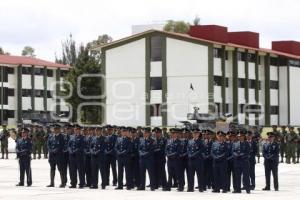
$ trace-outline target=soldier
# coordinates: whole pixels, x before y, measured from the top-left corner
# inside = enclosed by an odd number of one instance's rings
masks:
[[[77,125],[74,130],[75,132],[74,134],[70,136],[70,139],[68,143],[69,159],[69,166],[70,174],[71,184],[70,188],[76,188],[77,182],[77,174],[79,174],[79,187],[80,189],[84,188],[85,182],[84,160],[84,147],[85,149],[84,137],[81,133],[81,128]]]
[[[64,181],[65,176],[63,174],[63,154],[64,142],[64,138],[60,131],[60,125],[56,124],[55,123],[53,130],[54,130],[52,134],[49,137],[47,142],[49,151],[49,161],[48,159],[50,166],[50,185],[46,186],[49,187],[54,187],[55,174],[56,168],[57,167],[60,174],[61,180],[61,185],[58,187],[63,188],[65,187],[65,179]]]
[[[273,175],[274,185],[275,191],[278,191],[279,187],[278,182],[278,173],[279,153],[279,146],[277,142],[275,140],[275,136],[273,132],[269,132],[268,135],[269,139],[268,140],[263,146],[263,156],[265,160],[264,161],[265,172],[266,184],[265,188],[263,188],[263,190],[268,191],[270,190],[270,185],[271,171]]]
[[[188,178],[188,169],[189,169],[188,165],[188,161],[187,148],[188,140],[187,138],[189,130],[187,130],[179,129],[179,131],[178,138],[180,142],[179,153],[179,166],[181,175],[179,176],[184,177],[185,177],[185,172]],[[183,188],[185,185],[185,180],[183,177]]]
[[[214,186],[213,193],[220,193],[220,189],[222,189],[222,192],[225,193],[227,192],[226,185],[226,175],[227,167],[228,147],[226,141],[226,134],[223,132],[219,131],[217,134],[217,139],[212,145],[211,155],[213,159],[213,168],[214,182]]]
[[[51,133],[50,127],[48,126],[46,126],[46,130],[44,131],[43,142],[44,140],[43,147],[43,151],[45,160],[46,159],[48,158],[48,146],[47,144],[48,138]]]
[[[205,130],[204,132],[204,136],[203,140],[204,144],[204,155],[203,153],[204,161],[204,177],[205,185],[204,190],[208,189],[212,189],[211,188],[213,184],[212,164],[211,149],[213,141],[212,140],[211,133],[209,130]]]
[[[116,163],[116,157],[115,153],[114,148],[116,142],[117,136],[113,131],[113,127],[111,125],[107,125],[106,127],[107,129],[106,144],[106,152],[105,150],[106,156],[106,165],[107,183],[105,184],[109,185],[110,171],[110,167],[111,167],[113,175],[113,186],[116,186],[117,182],[117,178]]]
[[[131,190],[133,188],[132,181],[132,176],[130,168],[130,156],[132,149],[132,142],[130,141],[129,134],[129,127],[125,127],[121,129],[121,137],[117,138],[117,140],[115,146],[115,150],[117,158],[118,164],[118,187],[114,188],[117,190],[122,190],[123,188],[123,180],[124,168],[125,170],[126,180],[126,184],[127,190]]]
[[[257,155],[258,147],[258,146],[255,140],[253,140],[253,133],[250,131],[248,131],[247,136],[247,142],[248,142],[250,146],[249,161],[249,171],[250,185],[250,189],[253,190],[255,189],[256,182],[255,181],[255,169],[256,161],[255,156]]]
[[[282,126],[281,129],[279,140],[280,144],[280,149],[281,163],[283,163],[283,160],[286,153],[286,143],[287,135],[286,126]]]
[[[20,171],[19,169],[20,175],[20,180],[18,184],[15,186],[24,186],[24,180],[25,174],[26,172],[27,181],[27,185],[29,188],[32,184],[31,165],[31,157],[32,147],[32,143],[28,136],[29,132],[29,129],[25,128],[24,127],[21,131],[21,138],[18,138],[16,141],[16,151],[17,157],[19,160],[19,165]]]
[[[86,185],[84,186],[89,187],[91,186],[91,160],[90,147],[91,139],[94,134],[94,130],[91,126],[90,128],[85,128],[83,129],[84,139],[85,146],[84,150],[85,154],[85,174],[86,182],[85,180]]]
[[[236,179],[234,171],[233,157],[232,152],[233,145],[236,141],[237,143],[236,132],[234,131],[229,131],[227,134],[228,155],[227,160],[227,172],[226,183],[226,187],[227,191],[230,191],[231,185],[231,181],[232,179],[233,187],[234,188],[236,188],[236,182],[235,184]]]
[[[64,140],[63,156],[62,163],[63,161],[62,168],[63,173],[65,183],[64,184],[66,185],[68,181],[67,175],[68,171],[69,159],[68,144],[70,137],[73,133],[73,126],[71,124],[67,124],[65,127],[63,132],[62,133]]]
[[[140,184],[139,167],[139,153],[138,149],[140,137],[139,137],[136,129],[134,128],[133,127],[130,131],[132,144],[131,161],[131,170],[133,181],[133,186],[138,187]]]
[[[204,186],[204,162],[203,158],[204,150],[204,146],[203,142],[200,137],[200,130],[196,128],[193,132],[193,139],[190,139],[187,146],[188,162],[189,171],[188,176],[188,192],[193,192],[194,190],[194,181],[195,171],[197,175],[198,186],[199,192],[203,192]]]
[[[0,133],[1,149],[2,156],[1,159],[5,159],[4,158],[4,153],[6,157],[5,158],[8,159],[8,139],[10,136],[10,135],[7,129],[6,130],[7,126],[6,125],[2,125],[3,129],[1,133]]]
[[[163,190],[167,190],[167,183],[165,167],[166,162],[165,151],[167,140],[163,137],[162,132],[163,131],[159,128],[157,127],[153,129],[153,131],[155,134],[155,144],[154,155],[155,171],[154,169],[155,175],[155,187],[157,190],[159,186],[162,186]]]
[[[105,138],[102,134],[102,131],[100,127],[96,127],[96,135],[92,137],[90,145],[91,159],[91,167],[92,171],[91,182],[91,189],[97,189],[98,187],[98,183],[99,171],[100,169],[100,172],[102,183],[101,185],[103,190],[106,186],[106,180],[107,180],[106,176],[105,165]]]
[[[238,141],[233,144],[232,148],[232,152],[234,167],[234,172],[236,180],[235,179],[236,187],[233,192],[234,193],[241,193],[241,184],[242,174],[243,176],[243,181],[245,189],[248,194],[250,193],[249,172],[249,161],[250,147],[249,143],[245,140],[245,133],[244,131],[240,131],[238,135]]]
[[[33,144],[33,159],[36,159],[36,154],[38,154],[38,159],[41,159],[41,154],[43,143],[43,136],[41,134],[40,129],[38,125],[33,125],[32,128],[31,132],[31,136]]]
[[[257,126],[252,127],[253,131],[252,129],[253,135],[253,140],[256,142],[257,146],[257,156],[256,154],[257,158],[257,162],[260,163],[260,154],[261,138],[260,131],[259,131]]]
[[[297,163],[299,163],[300,153],[300,128],[296,129],[298,130],[298,134],[297,147]]]
[[[147,169],[149,175],[150,181],[150,185],[151,191],[155,191],[155,186],[154,167],[154,141],[151,137],[151,129],[147,127],[146,126],[143,130],[143,138],[140,138],[139,147],[140,168],[140,185],[138,189],[139,190],[145,190],[146,172]]]
[[[172,186],[172,178],[175,177],[178,181],[178,186],[177,190],[179,191],[183,191],[184,186],[183,185],[183,179],[179,163],[180,146],[180,142],[178,138],[178,134],[179,130],[175,128],[170,129],[171,136],[170,134],[170,139],[168,139],[166,146],[166,150],[167,164],[169,177],[168,182],[168,188],[169,190]]]
[[[291,159],[292,157],[292,161],[295,165],[296,161],[296,152],[297,138],[298,138],[296,133],[294,131],[294,127],[290,126],[289,129],[289,133],[287,135],[287,145],[286,160],[287,164],[291,164]]]

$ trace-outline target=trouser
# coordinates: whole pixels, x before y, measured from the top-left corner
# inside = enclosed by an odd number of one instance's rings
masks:
[[[256,166],[255,162],[250,162],[249,171],[250,184],[250,188],[251,187],[255,188],[256,183],[255,180],[255,164]]]
[[[264,164],[265,170],[266,186],[267,189],[270,189],[270,186],[271,172],[273,176],[274,186],[275,189],[278,189],[279,185],[278,184],[278,163],[276,161],[266,160],[265,160]]]
[[[296,147],[294,143],[288,143],[287,146],[286,161],[287,163],[291,163],[291,158],[292,160],[292,162],[295,163],[296,161],[296,151],[295,153]]]
[[[227,160],[226,160],[224,161],[213,162],[213,167],[214,185],[214,190],[216,191],[220,191],[221,188],[224,191],[226,191],[226,180],[227,164]]]
[[[42,149],[42,145],[40,144],[35,144],[33,150],[33,155],[35,160],[36,158],[36,154],[38,154],[38,159],[42,158],[41,157]]]
[[[299,163],[300,153],[300,144],[297,144],[297,163]]]
[[[63,154],[62,165],[62,169],[64,177],[64,185],[66,185],[68,181],[67,175],[68,171],[69,161],[69,154],[68,152],[64,152]]]
[[[198,184],[198,187],[200,191],[204,190],[204,182],[205,184],[204,177],[204,171],[203,160],[199,159],[190,159],[188,162],[189,169],[188,178],[188,189],[189,191],[193,191],[194,189],[194,177],[196,172]]]
[[[211,159],[207,159],[205,160],[204,161],[204,173],[205,171],[204,176],[205,185],[204,189],[206,189],[206,186],[209,190],[213,185],[213,180],[212,165],[212,161]]]
[[[85,185],[85,174],[84,165],[85,161],[84,156],[83,154],[78,154],[74,153],[76,154],[69,154],[69,168],[70,172],[71,186],[76,186],[77,184],[77,173],[79,176],[79,186],[82,187]]]
[[[231,160],[229,160],[227,164],[227,170],[226,185],[226,190],[229,191],[230,191],[231,187],[231,179],[232,181],[232,182],[234,190],[236,189],[236,185],[235,180],[236,180],[234,170],[233,161]]]
[[[134,156],[133,158],[132,156],[131,163],[131,171],[133,180],[133,184],[135,187],[139,187],[140,183],[140,179],[139,166],[139,158],[138,156]]]
[[[61,185],[65,185],[65,177],[63,169],[63,153],[50,153],[49,155],[50,173],[50,184],[53,185],[54,185],[54,181],[56,168],[57,167],[60,174],[61,181]]]
[[[286,144],[285,143],[281,143],[280,146],[280,150],[281,162],[283,162],[285,154],[287,153],[285,153],[286,151]]]
[[[1,143],[1,147],[2,159],[4,159],[4,153],[6,155],[6,159],[8,159],[8,145],[3,143]]]
[[[117,178],[116,161],[116,157],[114,155],[108,154],[106,156],[106,169],[107,177],[107,181],[106,185],[109,185],[110,172],[110,168],[111,166],[113,177],[113,184],[114,186],[117,182]]]
[[[236,188],[233,190],[240,192],[241,192],[242,177],[243,177],[243,181],[244,187],[246,190],[246,191],[250,191],[249,174],[249,161],[245,160],[241,161],[236,162],[238,163],[234,163],[234,169],[235,179]]]
[[[123,182],[124,168],[125,170],[126,180],[126,184],[127,188],[133,188],[132,180],[132,176],[130,166],[130,162],[129,157],[120,157],[122,158],[118,158],[118,186],[119,188],[123,188]]]
[[[150,186],[151,190],[153,190],[155,189],[155,185],[154,168],[154,159],[151,155],[151,157],[144,158],[140,158],[140,164],[139,162],[140,172],[140,186],[139,188],[144,190],[145,189],[146,175],[146,171],[148,171],[148,173],[150,181]]]
[[[43,148],[44,158],[47,158],[48,156],[48,146],[46,141],[44,145],[43,143]]]
[[[184,177],[182,175],[182,162],[180,162],[178,158],[169,158],[167,162],[168,172],[169,175],[168,186],[170,189],[172,186],[172,177],[175,177],[178,182],[178,189],[182,190],[184,187],[184,180],[183,182]]]
[[[91,158],[91,175],[92,173],[91,180],[91,186],[96,187],[98,186],[99,175],[99,171],[100,169],[100,174],[102,183],[101,184],[102,188],[105,188],[106,184],[107,177],[106,179],[105,162],[106,162],[105,159],[104,154],[100,154],[98,155],[92,155]]]
[[[165,164],[166,162],[164,157],[156,157],[155,160],[155,165],[154,163],[155,169],[154,168],[155,178],[155,186],[156,190],[159,186],[163,186],[161,187],[166,188],[167,186],[167,181],[166,177]]]
[[[31,166],[31,160],[30,156],[23,156],[19,157],[20,176],[20,181],[19,183],[23,185],[24,185],[24,182],[25,174],[26,172],[27,181],[27,185],[30,186],[32,185],[32,181]]]
[[[181,169],[180,171],[181,175],[183,178],[183,188],[185,185],[185,177],[188,177],[189,169],[189,160],[187,156],[186,157],[180,158],[179,159],[181,167],[180,169]]]
[[[85,182],[87,187],[90,187],[91,185],[91,156],[90,154],[86,154],[85,157]]]

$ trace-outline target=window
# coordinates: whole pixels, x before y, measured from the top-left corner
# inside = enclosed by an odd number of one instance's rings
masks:
[[[30,97],[32,93],[31,89],[22,89],[22,97]]]
[[[271,80],[270,83],[270,89],[277,89],[278,91],[279,87],[279,83],[280,82],[276,81]]]
[[[245,61],[246,59],[246,54],[243,52],[238,52],[237,55],[237,60],[240,61]]]
[[[35,97],[43,97],[43,90],[35,90]]]
[[[14,96],[14,89],[12,88],[8,88],[7,93],[8,96]]]
[[[52,98],[52,92],[51,91],[47,91],[47,98]]]
[[[276,57],[270,57],[270,65],[274,66],[278,66],[279,62],[278,63],[278,58]]]
[[[221,58],[222,56],[222,49],[218,48],[214,48],[213,53],[215,58]]]
[[[249,104],[251,105],[246,105],[245,107],[245,111],[248,113],[256,114],[254,113],[260,114],[261,112],[261,106],[259,105],[253,104]]]
[[[49,77],[53,77],[53,70],[47,69],[47,76]]]
[[[44,71],[44,69],[42,68],[34,68],[34,71],[35,75],[43,75]]]
[[[8,104],[8,88],[3,88],[3,104],[6,105]]]
[[[270,114],[273,115],[278,115],[279,113],[279,107],[277,106],[270,106]]]
[[[162,90],[162,78],[160,77],[151,77],[150,80],[150,90]]]
[[[245,105],[244,104],[240,104],[239,107],[239,113],[244,113],[245,111]]]
[[[14,74],[14,68],[10,67],[6,67],[5,70],[7,73],[8,74]]]
[[[249,79],[249,89],[255,89],[256,87],[256,81],[251,79]]]
[[[256,61],[256,54],[248,53],[248,61],[251,62],[255,63]]]
[[[161,104],[153,104],[151,105],[150,106],[150,116],[152,117],[157,116],[161,116]]]
[[[238,81],[238,87],[241,88],[245,88],[245,79],[239,78]]]
[[[153,36],[155,37],[151,37],[151,41],[150,48],[151,48],[150,53],[151,61],[162,61],[162,37],[158,36]]]
[[[22,74],[31,74],[31,67],[22,67]]]
[[[214,85],[217,86],[222,86],[223,84],[223,78],[220,76],[214,76]],[[229,80],[227,77],[225,81],[226,81],[226,86],[224,87],[228,87],[229,81]]]
[[[289,65],[292,66],[296,67],[300,67],[300,61],[298,60],[289,60]]]

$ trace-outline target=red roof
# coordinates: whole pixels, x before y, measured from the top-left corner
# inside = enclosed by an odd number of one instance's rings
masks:
[[[68,65],[60,64],[35,58],[28,57],[22,56],[1,55],[0,55],[0,64],[17,65],[26,65],[43,66],[49,67],[64,68],[70,68],[70,66]]]

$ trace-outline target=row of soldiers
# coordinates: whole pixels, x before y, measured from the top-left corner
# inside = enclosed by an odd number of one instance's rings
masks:
[[[195,190],[194,181],[195,173],[197,177],[197,189],[201,192],[211,189],[213,193],[229,192],[233,185],[233,193],[241,193],[243,188],[248,193],[255,188],[255,167],[259,136],[255,133],[246,130],[213,133],[212,131],[195,129],[191,131],[186,129],[171,128],[169,138],[165,137],[161,129],[145,127],[136,129],[131,127],[117,127],[111,126],[82,128],[77,125],[69,125],[62,129],[59,124],[55,124],[47,142],[49,154],[50,174],[50,183],[47,187],[54,187],[56,167],[60,174],[61,182],[60,187],[64,188],[68,182],[67,173],[69,168],[70,188],[76,188],[78,183],[79,188],[89,187],[94,190],[98,188],[98,179],[100,171],[102,189],[109,185],[110,167],[113,174],[113,185],[119,190],[124,188],[123,178],[125,170],[126,189],[130,190],[136,187],[139,190],[145,190],[146,171],[149,173],[150,187],[152,191],[162,186],[163,191],[170,191],[172,187],[177,187],[177,191],[183,191],[185,186],[185,174],[187,178],[187,191],[191,192]],[[264,143],[263,149],[266,177],[266,186],[263,190],[270,190],[270,176],[272,171],[274,182],[274,188],[278,192],[278,177],[279,145],[275,138],[276,134],[270,132],[268,141]],[[22,137],[17,140],[16,150],[20,165],[20,181],[18,186],[24,186],[24,174],[27,174],[27,185],[31,186],[32,182],[31,178],[30,157],[32,149],[32,140],[29,136],[29,129],[25,128],[21,131]],[[167,174],[165,169],[167,163]]]

